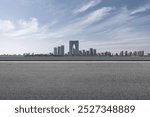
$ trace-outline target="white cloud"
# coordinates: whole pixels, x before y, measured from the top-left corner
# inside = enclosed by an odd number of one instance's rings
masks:
[[[95,6],[101,2],[103,1],[101,0],[89,0],[88,2],[83,4],[80,8],[74,10],[74,14],[80,13],[85,11],[89,9],[90,8]]]
[[[150,35],[147,29],[149,29],[147,24],[148,24],[150,20],[149,15],[143,17],[130,15],[132,11],[129,10],[125,7],[123,7],[123,8],[113,12],[110,16],[109,14],[109,18],[105,18],[107,19],[100,22],[96,24],[98,25],[92,25],[88,28],[85,31],[89,33],[85,33],[83,38],[84,43],[83,47],[85,48],[92,47],[96,48],[100,51],[104,51],[108,50],[112,51],[131,50],[143,50],[148,51],[148,49],[150,45],[150,41],[149,39]],[[146,28],[145,26],[146,24]]]
[[[39,29],[40,31],[39,24],[36,18],[30,18],[30,20],[26,21],[27,20],[22,20],[22,19],[16,22],[15,22],[8,20],[0,20],[0,36],[9,39],[17,39],[21,38],[20,39],[24,36],[25,37],[31,35],[35,34],[33,33],[38,33]]]
[[[0,20],[0,35],[1,39],[6,40],[27,40],[25,41],[34,40],[44,40],[49,39],[53,40],[54,39],[59,38],[62,36],[58,35],[57,30],[56,30],[52,32],[51,30],[50,32],[50,27],[51,27],[58,23],[57,22],[56,20],[54,21],[52,21],[48,24],[41,26],[39,24],[38,20],[35,18],[29,18],[29,20],[27,20],[21,19],[15,22],[8,20]]]
[[[148,10],[150,10],[150,3],[147,4],[138,8],[131,12],[132,15],[139,13],[144,12]]]
[[[30,20],[28,21],[24,20],[20,20],[18,21],[19,27],[25,29],[30,28],[32,30],[37,30],[39,25],[37,19],[35,18],[30,18]]]
[[[150,21],[149,16],[140,17],[136,16],[133,16],[133,11],[129,10],[125,7],[124,7],[114,16],[104,22],[101,25],[100,24],[101,28],[96,28],[96,30],[104,36],[102,37],[106,39],[101,41],[100,42],[100,46],[104,48],[110,48],[110,50],[118,50],[118,51],[125,50],[141,50],[145,48],[146,51],[148,50],[146,48],[148,48],[150,42],[149,37],[150,36],[149,33],[148,34],[146,30],[141,29],[143,25],[144,25]],[[139,10],[138,12],[140,12]]]
[[[57,46],[58,42],[65,43],[72,39],[76,39],[84,41],[84,45],[81,44],[81,50],[84,46],[86,49],[90,47],[99,48],[100,50],[98,51],[109,50],[122,50],[129,48],[130,50],[137,49],[149,48],[150,39],[149,41],[150,34],[146,32],[146,28],[141,29],[143,25],[144,24],[150,21],[149,15],[148,15],[141,17],[137,15],[132,15],[133,11],[129,10],[125,7],[121,9],[116,10],[115,11],[113,7],[104,7],[100,9],[98,9],[86,15],[81,17],[77,17],[77,18],[69,22],[65,25],[62,27],[54,26],[59,22],[57,21],[52,21],[48,24],[43,26],[41,26],[36,18],[31,18],[27,20],[22,19],[15,22],[8,20],[0,20],[0,35],[1,39],[5,40],[6,39],[17,40],[16,42],[20,42],[19,40],[23,41],[22,40],[27,40],[30,44],[30,40],[36,40],[35,43],[39,43],[41,42],[45,44],[46,45],[47,44],[47,49],[52,48],[52,50],[54,46]],[[147,29],[149,29],[150,27],[149,28],[147,24]],[[31,43],[31,49],[33,45]],[[45,43],[45,42],[49,42],[49,43]],[[133,12],[136,13],[138,12]],[[39,42],[36,41],[38,40]],[[40,48],[40,43],[39,46]]]
[[[96,10],[85,16],[77,19],[75,20],[70,24],[69,24],[63,28],[58,31],[57,30],[57,35],[60,35],[60,37],[71,36],[76,35],[82,33],[83,30],[84,32],[84,28],[85,29],[89,26],[93,24],[98,22],[99,21],[100,21],[111,12],[114,8],[110,7],[103,7],[103,8]]]
[[[134,18],[134,16],[130,16],[130,12],[128,11],[126,7],[124,7],[119,10],[115,12],[114,13],[113,15],[102,22],[93,27],[91,27],[91,32],[102,32],[111,31],[112,29],[120,27],[120,26],[125,24],[130,21]]]
[[[36,18],[30,18],[30,20],[28,21],[22,20],[22,19],[18,21],[16,25],[17,29],[18,30],[13,31],[11,36],[19,36],[26,35],[30,34],[35,33],[39,30],[39,24]]]
[[[15,29],[15,27],[12,21],[6,20],[0,20],[0,33],[11,31]]]
[[[85,17],[83,19],[79,24],[81,25],[85,25],[88,24],[88,25],[92,23],[94,23],[101,20],[103,18],[107,15],[110,14],[108,13],[114,9],[111,7],[103,7],[103,8],[96,10]]]

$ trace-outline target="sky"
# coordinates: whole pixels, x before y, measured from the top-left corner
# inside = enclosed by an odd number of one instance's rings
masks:
[[[79,40],[80,44],[80,50],[86,49],[87,51],[90,47],[97,49],[98,52],[110,51],[113,52],[118,52],[122,50],[132,51],[143,50],[147,53],[150,52],[150,0],[0,0],[0,54],[12,54],[35,53],[48,53],[53,52],[53,48],[61,45],[65,45],[65,51],[68,51],[69,44],[69,40]]]

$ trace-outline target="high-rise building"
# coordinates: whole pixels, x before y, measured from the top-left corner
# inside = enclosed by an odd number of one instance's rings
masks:
[[[89,56],[90,54],[90,52],[88,51],[86,51],[86,55]]]
[[[128,56],[128,51],[125,51],[125,56]]]
[[[138,54],[137,50],[136,52],[135,50],[133,53],[133,56],[137,56]]]
[[[83,54],[83,53],[80,49],[79,54],[81,57]]]
[[[137,54],[138,52],[138,56],[144,56],[144,51],[138,51]]]
[[[57,48],[55,46],[54,51],[54,55],[57,56],[58,54]]]
[[[57,49],[55,46],[54,50],[54,54],[56,57],[56,55],[60,56],[64,56],[64,47],[65,49],[64,45],[60,45],[62,46],[58,46]]]
[[[61,53],[61,48],[62,47],[58,46],[58,54],[60,57]]]
[[[121,51],[120,54],[120,56],[124,56],[124,51]]]
[[[93,56],[93,48],[90,48],[89,51],[91,56]]]
[[[83,51],[83,55],[85,56],[86,55],[86,51],[84,49]]]
[[[79,55],[79,41],[69,41],[69,55]]]
[[[97,54],[96,49],[94,49],[93,52],[94,56],[98,55]]]
[[[64,56],[64,45],[61,45],[60,52],[61,50],[60,55],[63,56]]]
[[[130,53],[127,55],[132,56],[132,52],[128,52]]]

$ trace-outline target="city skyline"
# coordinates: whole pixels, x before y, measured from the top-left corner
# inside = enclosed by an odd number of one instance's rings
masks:
[[[51,56],[143,56],[147,55],[145,56],[150,56],[150,53],[146,53],[142,50],[134,51],[129,51],[123,50],[118,53],[113,53],[109,51],[101,52],[97,52],[97,49],[95,49],[91,47],[88,49],[84,49],[80,48],[80,44],[79,40],[70,40],[69,43],[69,51],[67,52],[65,52],[65,46],[63,45],[55,47],[54,46],[54,51],[49,54]],[[34,55],[34,53],[32,54],[28,53],[27,56],[31,56],[29,55],[34,56],[37,54]]]
[[[65,51],[65,47],[64,45],[60,45],[56,47],[53,48],[53,52],[45,53],[31,53],[15,54],[0,54],[1,57],[8,57],[15,56],[13,57],[17,56],[15,57],[19,56],[17,57],[21,56],[19,57],[23,56],[21,57],[30,56],[41,56],[45,57],[50,56],[58,56],[62,57],[69,56],[105,56],[109,57],[116,56],[123,56],[121,57],[126,56],[130,57],[133,56],[139,56],[141,57],[146,56],[150,56],[150,53],[145,53],[145,51],[144,50],[132,51],[123,50],[119,52],[112,53],[111,51],[97,51],[97,49],[96,49],[92,47],[91,47],[87,49],[80,48],[80,44],[79,40],[70,40],[69,43],[69,52]]]
[[[114,52],[119,52],[123,50],[128,51],[133,51],[144,50],[146,54],[150,52],[150,32],[149,34],[150,26],[149,24],[150,20],[150,0],[133,0],[135,1],[127,0],[69,0],[65,0],[62,2],[59,0],[33,0],[35,1],[27,0],[14,0],[13,2],[10,0],[0,0],[0,54],[22,54],[27,52],[34,53],[46,53],[53,52],[53,48],[63,44],[68,52],[69,50],[69,40],[80,40],[80,47],[83,49],[88,49],[91,47],[95,48],[99,52],[109,51]]]
[[[46,54],[42,53],[38,54],[39,53],[24,53],[23,56],[62,56],[60,57],[65,56],[150,56],[150,53],[145,53],[145,51],[144,50],[132,51],[123,50],[119,52],[112,53],[111,51],[107,51],[103,52],[101,51],[97,51],[97,49],[96,49],[92,47],[91,47],[87,49],[80,48],[80,44],[79,40],[70,40],[69,43],[69,51],[65,51],[65,47],[64,45],[60,45],[56,47],[53,48],[53,52],[47,53]],[[10,55],[3,55],[6,56],[12,56]],[[22,56],[21,54],[18,56]],[[19,55],[14,55],[17,56]]]

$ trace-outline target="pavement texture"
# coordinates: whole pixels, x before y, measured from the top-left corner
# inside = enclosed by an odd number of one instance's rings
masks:
[[[88,62],[90,61],[82,62],[83,61],[77,62],[74,61],[70,62],[52,61],[50,62],[46,61],[40,62],[36,61],[36,62],[31,61],[29,62],[22,62],[0,61],[0,99],[3,100],[140,100],[150,100],[150,62],[124,62],[126,61],[120,62],[100,62],[102,61]]]

